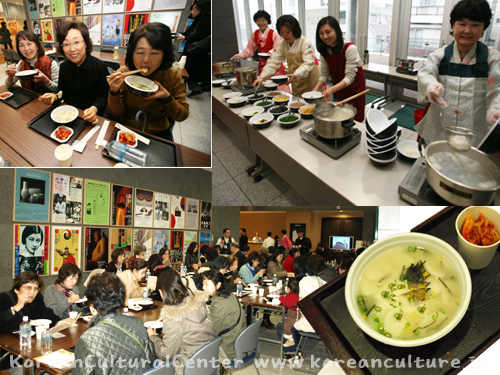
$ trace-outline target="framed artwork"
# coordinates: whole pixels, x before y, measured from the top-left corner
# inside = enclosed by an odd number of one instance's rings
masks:
[[[49,275],[49,253],[50,227],[46,225],[18,224],[14,224],[14,241],[13,264],[13,277],[15,277],[20,273],[27,271],[31,271],[35,272],[39,275]]]
[[[83,14],[87,15],[92,14],[99,14],[101,13],[102,3],[100,0],[83,0]]]
[[[58,32],[63,23],[67,21],[66,20],[65,18],[56,18],[58,19],[54,19],[55,34],[56,36]]]
[[[102,15],[102,45],[113,46],[119,46],[121,45],[123,29],[123,14],[116,15]]]
[[[134,219],[134,226],[139,227],[153,227],[153,211],[154,197],[154,193],[155,192],[136,188],[135,190]]]
[[[171,195],[171,228],[176,229],[181,229],[185,228],[185,198],[181,196],[177,196]]]
[[[145,258],[148,259],[152,253],[153,249],[153,230],[151,229],[134,229],[134,232],[133,245],[140,244],[144,245],[146,247],[146,251]]]
[[[178,9],[182,9],[186,8],[187,0],[157,0],[155,1],[154,10]]]
[[[170,231],[168,230],[154,230],[153,241],[153,252],[154,254],[158,254],[161,248],[165,247],[169,249],[170,249]]]
[[[108,242],[109,242],[109,249],[108,262],[111,261],[111,255],[113,251],[118,248],[123,250],[125,253],[125,259],[127,260],[131,256],[132,242],[132,228],[110,228],[109,231],[110,234]]]
[[[211,233],[209,232],[200,232],[200,246],[206,244],[210,245],[211,241]]]
[[[154,220],[154,228],[170,228],[170,195],[165,193],[155,192],[154,197],[155,197]]]
[[[36,20],[34,21],[32,21],[32,27],[33,33],[37,36],[40,41],[42,41],[41,32],[40,21]]]
[[[201,207],[200,212],[201,210],[200,221],[200,228],[201,230],[210,231],[211,229],[211,212],[212,206],[211,202],[205,201],[201,201]]]
[[[116,184],[112,184],[111,189],[111,221],[110,225],[115,226],[132,226],[132,204],[133,188]]]
[[[15,168],[14,200],[14,221],[43,222],[49,222],[50,183],[50,173],[41,171],[19,168]]]
[[[30,19],[38,19],[39,17],[38,7],[37,0],[27,0],[29,15]]]
[[[82,218],[83,178],[64,175],[53,173],[52,180],[52,201],[51,205],[52,211],[52,223],[62,223],[81,224]]]
[[[58,274],[59,269],[63,264],[70,263],[74,264],[81,268],[80,260],[81,240],[81,227],[69,226],[51,226],[51,261],[50,274],[53,275]]]
[[[53,27],[52,19],[48,19],[50,20],[44,20],[40,21],[42,25],[42,41],[48,43],[52,43],[54,42],[54,38]]]
[[[100,15],[96,15],[94,16],[84,16],[83,18],[83,22],[87,27],[89,31],[90,38],[92,42],[93,45],[100,45],[101,43],[101,17]]]
[[[139,14],[125,14],[125,20],[123,38],[123,46],[127,46],[130,36],[138,27],[148,23],[149,18],[149,14],[145,13]]]
[[[184,232],[182,231],[172,231],[170,232],[171,236],[170,249],[171,263],[179,262],[183,261],[184,236]]]
[[[186,203],[185,224],[185,228],[188,229],[193,229],[197,230],[199,225],[199,209],[200,205],[199,200],[190,198],[186,198]]]
[[[151,9],[152,0],[126,0],[126,7],[125,11],[128,12],[146,11],[150,11]]]
[[[84,262],[84,267],[83,271],[91,271],[97,269],[105,269],[108,263],[109,257],[110,259],[108,242],[109,236],[109,228],[85,227],[84,232],[85,255]]]
[[[185,258],[187,249],[192,242],[198,242],[199,244],[198,237],[198,232],[194,231],[184,231],[184,238],[183,255],[185,260]]]
[[[165,12],[151,13],[151,22],[159,22],[169,26],[169,27],[173,33],[177,32],[178,27],[179,23],[182,13],[182,11],[173,11],[171,12]]]
[[[66,16],[65,9],[65,0],[51,0],[52,4],[52,17],[62,17]]]
[[[51,9],[51,5],[50,0],[38,0],[39,2],[39,17],[36,18],[51,18],[52,16]]]
[[[81,0],[66,0],[67,9],[65,13],[69,16],[73,16],[80,15],[82,14],[82,5]]]
[[[110,187],[110,183],[86,179],[85,180],[85,191],[84,214],[84,224],[89,225],[109,225],[109,209]]]
[[[103,6],[102,13],[120,13],[124,12],[124,0],[103,0]]]

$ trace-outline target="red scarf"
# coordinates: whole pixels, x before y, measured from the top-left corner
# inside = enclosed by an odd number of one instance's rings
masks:
[[[38,69],[47,76],[48,79],[51,80],[51,61],[49,57],[45,55],[39,58],[35,64],[34,69]],[[22,87],[36,92],[42,94],[46,93],[51,91],[41,82],[27,81],[20,81]],[[20,71],[31,70],[32,68],[29,62],[25,60],[21,60],[19,67]]]
[[[65,297],[68,298],[71,296],[70,292],[72,291],[61,284],[59,283],[55,283],[54,285],[59,292],[65,293]],[[73,311],[73,307],[72,304],[70,304],[67,310],[68,314]]]

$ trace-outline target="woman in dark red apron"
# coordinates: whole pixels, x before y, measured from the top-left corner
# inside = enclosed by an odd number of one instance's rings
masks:
[[[326,84],[329,74],[332,78],[334,84],[329,88],[323,91],[324,98],[328,98],[333,94],[334,98],[339,101],[345,99],[365,90],[365,79],[361,60],[355,45],[349,42],[344,43],[339,23],[334,17],[329,16],[320,20],[317,26],[316,35],[317,48],[321,55],[321,76],[313,91],[318,91]],[[359,122],[364,121],[365,115],[365,95],[362,95],[350,102],[357,110],[355,120]]]

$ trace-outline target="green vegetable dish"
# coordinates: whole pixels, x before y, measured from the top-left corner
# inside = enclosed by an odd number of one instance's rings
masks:
[[[280,119],[281,122],[288,123],[294,122],[298,120],[298,117],[296,116],[290,115],[292,116],[288,116]]]
[[[150,91],[153,90],[149,87],[145,85],[139,84],[132,84],[133,87],[143,90],[147,90]]]
[[[461,302],[461,284],[449,261],[439,253],[434,250],[412,245],[404,248],[397,248],[379,255],[373,259],[360,278],[357,291],[357,304],[362,316],[374,330],[387,337],[402,340],[414,340],[429,336],[438,332],[450,322],[456,313]]]
[[[255,105],[260,106],[267,106],[273,104],[273,103],[269,101],[266,101],[258,103]]]

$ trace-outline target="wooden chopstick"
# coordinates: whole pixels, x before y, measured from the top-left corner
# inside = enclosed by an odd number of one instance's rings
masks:
[[[36,321],[38,320],[31,319],[31,322],[35,323],[39,325],[44,326],[44,324],[41,324],[43,323]]]
[[[83,313],[84,312],[81,312],[73,319],[72,324],[75,324]]]
[[[126,76],[137,73],[138,72],[142,72],[144,69],[145,68],[136,70],[123,73],[124,76]],[[111,76],[107,76],[107,78],[109,77]]]
[[[341,105],[345,103],[362,95],[370,91],[370,89],[367,89],[363,91],[346,99],[342,101],[338,102],[335,104],[336,106]]]

